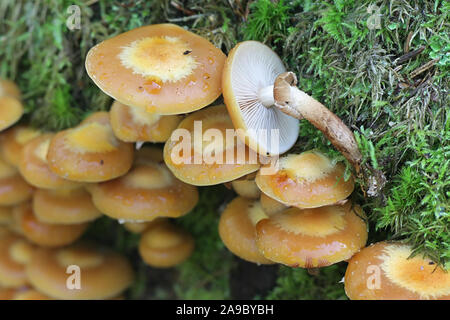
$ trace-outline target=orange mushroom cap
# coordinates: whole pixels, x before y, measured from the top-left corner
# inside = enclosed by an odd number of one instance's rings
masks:
[[[13,213],[14,216],[24,237],[25,237],[32,242],[40,246],[53,247],[63,246],[71,244],[81,237],[81,236],[87,228],[89,224],[85,223],[68,225],[58,224],[50,224],[39,221],[33,211],[31,204],[27,203],[14,208]]]
[[[348,265],[345,275],[345,290],[348,297],[353,300],[426,300],[431,299],[446,300],[450,300],[450,273],[445,271],[430,260],[418,255],[411,257],[413,251],[410,246],[399,242],[378,242],[363,249],[352,257]]]
[[[8,163],[12,165],[17,167],[19,164],[23,147],[27,142],[33,139],[41,134],[40,131],[30,127],[19,125],[11,128],[7,130],[0,135],[0,149],[4,160]]]
[[[288,206],[295,206],[301,208],[312,208],[334,204],[347,198],[352,192],[354,188],[354,181],[352,176],[346,182],[344,176],[345,166],[341,163],[334,164],[328,157],[317,151],[313,150],[297,154],[291,154],[279,158],[278,171],[270,175],[259,172],[255,180],[260,190],[270,197]]]
[[[257,186],[254,180],[250,180],[240,179],[239,180],[235,180],[231,182],[234,191],[239,195],[243,197],[252,199],[256,199],[260,197],[261,193],[260,189]]]
[[[38,220],[44,223],[55,224],[78,224],[95,220],[103,214],[94,206],[91,196],[82,186],[81,188],[65,190],[48,190],[40,189],[35,192],[33,196],[33,210]]]
[[[0,97],[3,96],[11,96],[19,100],[21,99],[21,94],[20,90],[16,84],[12,81],[11,80],[3,79],[0,78]]]
[[[146,109],[127,106],[115,100],[110,111],[110,119],[112,128],[116,137],[121,140],[127,142],[154,142],[152,143],[164,142],[168,140],[173,130],[175,130],[182,119],[182,116],[174,115],[165,116],[147,112]]]
[[[259,221],[268,217],[261,208],[259,201],[242,197],[237,197],[230,202],[225,209],[222,214],[219,221],[219,234],[224,244],[232,253],[245,260],[259,264],[273,264],[273,262],[265,258],[259,251],[256,245],[256,230],[255,226]]]
[[[21,118],[24,112],[24,109],[21,102],[17,99],[11,96],[0,96],[0,131],[2,131],[13,125],[15,123]]]
[[[161,219],[142,234],[139,244],[139,253],[145,263],[151,266],[159,268],[168,268],[179,264],[186,260],[192,253],[194,249],[194,239],[188,232],[172,224],[165,219]]]
[[[329,206],[311,209],[301,209],[293,207],[262,220],[256,225],[257,235],[256,242],[261,253],[270,260],[293,267],[311,268],[327,266],[348,259],[365,245],[367,238],[366,224],[362,218],[363,212],[359,206],[352,207],[349,202],[342,206]]]
[[[156,218],[150,221],[130,222],[124,222],[123,224],[124,228],[130,232],[138,234],[142,233],[156,224],[162,219],[166,219],[164,218]]]
[[[227,132],[234,132],[234,128],[225,106],[217,105],[191,114],[184,119],[176,129],[186,135],[181,141],[170,138],[166,143],[164,149],[164,161],[177,178],[189,184],[202,186],[207,185],[213,185],[231,181],[258,170],[260,166],[257,154],[235,137],[227,140]],[[197,129],[201,124],[201,131]],[[182,141],[186,138],[191,141]],[[210,132],[212,136],[208,137]]]
[[[223,65],[226,57],[221,50],[215,47],[205,39],[173,24],[157,24],[134,29],[107,40],[97,45],[90,50],[86,58],[86,69],[90,77],[103,92],[126,105],[143,108],[150,112],[162,115],[188,113],[208,105],[221,95],[221,77]]]
[[[47,156],[48,164],[51,171],[64,178],[69,180],[87,182],[97,182],[110,180],[125,174],[131,167],[133,160],[133,145],[119,140],[114,136],[109,119],[109,114],[106,112],[97,112],[88,117],[77,127],[59,132],[51,140]]]
[[[48,151],[51,139],[53,138],[54,134],[43,134],[27,142],[23,147],[21,154],[21,158],[19,162],[19,170],[24,179],[30,184],[38,188],[51,189],[63,189],[79,187],[80,183],[65,179],[52,172],[49,168],[47,158]]]
[[[13,167],[1,159],[0,160],[0,206],[10,206],[18,204],[26,201],[31,198],[33,192],[33,188],[27,184],[23,178],[21,177],[16,168]]]
[[[265,194],[261,193],[260,201],[262,209],[263,209],[266,214],[270,216],[274,214],[282,211],[288,208],[289,207],[283,204],[284,203],[279,202],[276,200],[271,198]]]
[[[77,245],[58,249],[41,248],[35,251],[28,266],[27,264],[26,272],[32,285],[38,290],[44,294],[57,299],[107,299],[116,297],[133,283],[134,273],[130,264],[125,257],[107,249],[84,244]],[[72,290],[67,287],[67,283],[69,275],[67,272],[69,266],[78,266],[80,273],[80,289]]]
[[[155,148],[145,147],[138,151],[135,163],[132,169],[126,175],[111,181],[96,184],[89,186],[89,191],[92,196],[93,202],[100,211],[109,216],[118,219],[129,220],[148,221],[160,216],[167,217],[179,217],[188,213],[194,208],[198,201],[198,192],[196,187],[184,183],[175,178],[162,161],[162,154],[161,150]]]
[[[0,245],[0,285],[5,287],[14,288],[18,288],[27,284],[29,282],[25,272],[25,266],[29,261],[34,248],[34,246],[26,240],[19,236],[11,234],[1,238]]]

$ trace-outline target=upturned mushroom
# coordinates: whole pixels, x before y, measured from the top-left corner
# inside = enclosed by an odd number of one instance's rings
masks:
[[[226,247],[234,254],[247,261],[259,264],[272,264],[275,263],[264,257],[259,251],[256,245],[256,225],[259,221],[268,217],[262,209],[259,201],[242,197],[237,197],[230,202],[222,213],[219,222],[219,235]]]
[[[224,100],[229,110],[235,126],[244,130],[248,134],[242,137],[248,145],[262,154],[278,155],[288,150],[296,142],[298,135],[298,119],[304,118],[324,133],[331,142],[349,161],[359,172],[362,157],[352,131],[334,114],[319,102],[296,87],[297,83],[296,76],[291,72],[286,72],[283,64],[278,55],[265,45],[256,41],[245,41],[240,43],[231,50],[224,66],[222,82]],[[271,144],[271,129],[278,129],[279,143]],[[255,135],[259,129],[268,130],[268,136],[261,138],[262,135]]]
[[[450,300],[450,273],[429,259],[419,255],[412,256],[413,252],[411,246],[398,242],[378,242],[363,249],[351,258],[346,271],[344,280],[346,295],[353,300]]]
[[[98,87],[107,94],[125,105],[142,108],[150,112],[162,115],[188,113],[206,106],[213,102],[221,93],[221,73],[226,56],[221,51],[205,39],[173,24],[157,24],[134,29],[107,40],[97,45],[90,50],[86,58],[86,69],[88,74]]]
[[[23,178],[30,184],[38,188],[49,189],[70,189],[78,187],[82,184],[68,180],[63,178],[51,171],[48,165],[47,156],[51,140],[54,136],[54,134],[42,134],[27,142],[23,147],[21,154],[18,168]]]
[[[87,182],[97,182],[110,180],[125,174],[131,167],[133,160],[133,145],[119,140],[114,136],[109,119],[109,114],[106,112],[96,112],[88,117],[82,122],[77,127],[59,132],[51,140],[47,155],[48,165],[51,171],[63,178],[74,181]]]
[[[198,201],[198,193],[197,188],[181,181],[174,177],[163,161],[162,151],[154,147],[145,147],[137,151],[135,163],[132,169],[125,175],[111,181],[90,185],[88,189],[92,196],[93,201],[96,207],[103,213],[113,218],[124,220],[128,222],[135,221],[150,221],[157,217],[179,217],[188,213],[194,208]]]
[[[16,167],[18,167],[21,156],[22,149],[27,142],[35,138],[41,134],[40,131],[29,126],[17,125],[1,133],[0,138],[0,150],[3,157],[6,162]]]
[[[301,208],[311,208],[334,204],[346,199],[351,194],[354,189],[354,181],[351,175],[346,181],[344,177],[345,167],[342,163],[336,163],[320,152],[313,150],[297,154],[290,154],[280,157],[278,162],[278,166],[274,174],[266,174],[258,173],[255,180],[260,190],[270,197],[288,206],[295,206]]]
[[[35,248],[32,244],[23,238],[17,235],[10,234],[1,238],[0,245],[0,286],[11,288],[18,288],[28,284],[28,279],[26,275],[25,268],[31,257],[32,253]]]
[[[234,136],[234,127],[224,105],[218,105],[201,110],[191,114],[182,121],[172,136],[166,143],[164,149],[164,161],[177,178],[187,183],[200,186],[213,185],[231,181],[256,171],[261,167],[257,154]]]
[[[13,216],[21,232],[21,234],[31,242],[43,247],[54,247],[65,246],[73,243],[80,238],[89,225],[87,223],[73,224],[69,225],[44,223],[37,218],[33,211],[31,204],[26,203],[18,206],[13,209]]]
[[[186,231],[171,223],[166,219],[160,219],[142,234],[139,244],[139,253],[145,263],[153,267],[160,268],[169,268],[178,265],[190,257],[194,249],[195,243],[193,237]]]
[[[0,132],[6,129],[16,123],[22,116],[24,112],[24,109],[21,102],[17,99],[11,96],[0,96]]]
[[[256,241],[258,249],[267,259],[292,267],[311,268],[324,267],[350,258],[364,246],[368,236],[363,212],[359,206],[353,206],[349,202],[342,206],[329,206],[311,209],[301,209],[293,207],[262,220],[256,225],[257,234]]]
[[[59,249],[39,248],[34,252],[29,263],[26,268],[26,273],[30,282],[37,290],[50,297],[57,299],[67,299],[71,300],[76,299],[108,299],[116,297],[130,286],[134,278],[134,273],[132,267],[125,257],[108,249],[89,244],[80,244]],[[81,278],[79,289],[74,290],[67,286],[69,274],[67,272],[69,266],[78,266]],[[75,288],[77,284],[75,279],[72,284]],[[73,274],[77,270],[71,270]]]
[[[94,205],[92,201],[91,196],[85,189],[83,186],[75,189],[46,190],[42,189],[38,189],[33,195],[32,208],[38,220],[44,223],[53,224],[60,224],[64,225],[75,224],[79,224],[92,221],[100,217],[102,214]]]
[[[23,178],[20,175],[16,168],[8,164],[0,158],[0,206],[11,206],[19,204],[31,198],[33,192],[33,188],[27,184]]]
[[[165,116],[147,112],[145,109],[141,108],[127,106],[115,100],[109,113],[110,115],[111,126],[116,137],[121,140],[127,142],[137,142],[138,149],[144,142],[149,142],[158,143],[167,141],[169,138],[173,130],[175,130],[182,118],[182,116],[172,115]]]

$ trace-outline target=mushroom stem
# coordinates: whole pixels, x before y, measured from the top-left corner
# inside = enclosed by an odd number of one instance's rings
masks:
[[[354,167],[359,174],[362,157],[357,145],[355,138],[352,132],[343,122],[340,118],[319,102],[307,94],[296,87],[297,79],[294,73],[290,72],[286,72],[281,74],[276,78],[273,91],[274,101],[274,105],[283,112],[299,119],[305,118],[318,129],[323,132],[330,141],[344,156]]]
[[[272,85],[270,85],[259,90],[258,95],[258,97],[261,102],[266,108],[270,108],[271,107],[275,104],[274,97],[274,86]]]

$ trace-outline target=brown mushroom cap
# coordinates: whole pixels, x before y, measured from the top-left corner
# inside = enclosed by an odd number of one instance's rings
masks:
[[[241,177],[258,170],[261,165],[257,162],[258,158],[256,153],[247,147],[239,139],[233,138],[231,142],[227,138],[227,130],[235,130],[224,104],[201,110],[191,114],[184,119],[179,125],[177,130],[182,130],[190,135],[191,143],[169,139],[166,143],[164,149],[164,161],[177,178],[189,184],[201,186],[218,184],[234,180]],[[217,129],[213,132],[221,133],[222,139],[214,137],[209,140],[205,137],[204,133],[210,129]],[[196,124],[201,122],[202,136],[199,137],[195,132]],[[185,151],[180,148],[184,143],[191,149]]]
[[[265,258],[259,251],[256,245],[256,230],[255,226],[259,221],[268,217],[261,208],[259,201],[242,197],[237,197],[230,202],[225,209],[222,214],[219,221],[219,234],[224,244],[232,253],[245,260],[259,264],[273,264],[273,262]]]
[[[63,189],[79,187],[80,183],[65,179],[52,172],[49,168],[47,159],[47,155],[51,140],[55,134],[43,134],[27,142],[23,147],[21,154],[21,158],[19,162],[19,170],[24,179],[30,184],[38,188],[51,189]]]
[[[35,192],[33,196],[33,210],[38,220],[45,223],[52,224],[78,224],[95,220],[103,214],[94,206],[91,196],[83,187],[75,189],[47,190],[40,189]]]
[[[198,201],[198,192],[196,187],[184,183],[175,178],[162,161],[162,151],[156,148],[144,147],[138,151],[135,163],[132,169],[126,175],[111,181],[96,184],[89,186],[89,192],[91,193],[94,204],[101,212],[111,217],[118,219],[129,220],[148,221],[160,216],[167,217],[179,217],[188,213],[194,208]]]
[[[328,157],[317,151],[313,150],[297,154],[290,154],[279,158],[279,167],[276,173],[271,175],[262,175],[260,170],[255,180],[259,188],[270,197],[288,206],[295,206],[301,208],[312,208],[334,204],[347,198],[352,192],[354,188],[354,181],[352,176],[346,182],[344,176],[345,166],[341,163],[334,164]]]
[[[139,244],[139,253],[145,263],[151,266],[159,268],[168,268],[179,264],[186,260],[192,253],[195,245],[193,237],[186,231],[172,224],[165,219],[161,219],[142,234]]]
[[[221,93],[221,77],[223,65],[226,57],[221,51],[205,39],[173,24],[157,24],[134,29],[107,40],[97,45],[90,50],[86,58],[86,70],[91,78],[101,90],[115,99],[126,105],[144,108],[149,112],[160,114],[178,114],[191,112],[211,104]]]
[[[97,112],[85,119],[81,124],[74,128],[62,131],[56,134],[50,142],[47,158],[50,169],[59,176],[73,181],[96,182],[111,180],[124,174],[130,169],[133,161],[133,145],[116,139],[112,130],[107,112]]]
[[[129,107],[117,101],[115,101],[112,106],[109,114],[112,128],[116,137],[122,141],[131,142],[154,142],[152,143],[164,142],[168,140],[173,130],[175,130],[182,119],[182,116],[172,115],[164,116],[147,112],[144,108]]]
[[[27,184],[23,178],[21,177],[16,168],[13,167],[1,159],[0,160],[0,206],[10,206],[18,204],[28,200],[32,196],[33,188]]]
[[[257,235],[257,245],[261,253],[270,260],[293,267],[311,268],[327,266],[348,259],[365,245],[367,238],[366,224],[362,218],[364,214],[359,206],[352,207],[350,202],[342,206],[329,206],[311,209],[290,208],[267,219],[262,220],[256,225]]]
[[[0,135],[0,147],[1,153],[5,161],[10,164],[17,167],[19,164],[23,147],[27,142],[33,139],[41,134],[41,132],[33,128],[25,126],[18,125],[11,128],[7,130]]]
[[[41,248],[35,251],[28,266],[27,264],[26,272],[32,285],[38,290],[44,294],[57,299],[106,299],[116,297],[132,283],[134,277],[134,273],[130,264],[123,256],[103,248],[97,248],[91,245],[79,244],[80,245],[56,249]],[[80,281],[81,289],[77,290],[68,289],[66,284],[70,274],[67,273],[67,268],[73,265],[80,267]]]
[[[11,96],[19,100],[21,99],[21,94],[20,90],[16,84],[12,81],[11,80],[3,79],[0,78],[0,97],[3,96]]]
[[[410,246],[397,242],[378,242],[363,249],[352,257],[348,265],[345,276],[345,290],[348,297],[353,300],[425,300],[429,299],[450,300],[450,273],[445,271],[430,260],[418,255],[411,258],[412,250]]]
[[[25,272],[25,266],[30,260],[34,247],[28,241],[17,235],[11,234],[1,238],[0,245],[0,286],[12,288],[18,288],[28,283],[28,279]]]
[[[271,198],[265,194],[261,193],[260,201],[262,209],[263,209],[266,214],[270,216],[276,213],[278,213],[288,208],[289,207],[283,204],[284,203],[279,202],[276,200]]]
[[[241,179],[239,180],[235,180],[231,182],[234,191],[239,195],[243,197],[252,199],[256,199],[260,197],[261,193],[260,189],[257,186],[254,180],[249,180]]]
[[[0,131],[2,131],[13,125],[15,123],[22,117],[24,111],[21,101],[11,96],[0,96]]]
[[[40,246],[53,247],[63,246],[71,244],[81,237],[81,236],[87,228],[89,224],[85,223],[68,225],[58,224],[50,224],[39,221],[33,212],[31,204],[27,203],[16,207],[13,210],[13,214],[22,232],[23,236],[32,242]]]

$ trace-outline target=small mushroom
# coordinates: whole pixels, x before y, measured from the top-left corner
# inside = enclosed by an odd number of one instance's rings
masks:
[[[157,24],[134,29],[107,40],[97,45],[90,50],[86,58],[86,69],[89,76],[102,91],[125,105],[142,108],[150,112],[163,115],[187,113],[207,106],[219,97],[221,93],[221,73],[226,56],[216,47],[205,39],[173,24]]]
[[[165,142],[169,138],[173,130],[175,130],[182,119],[182,116],[172,115],[164,116],[147,112],[144,108],[129,107],[117,101],[115,101],[112,106],[109,114],[112,128],[116,137],[121,140],[127,142],[136,142],[140,143],[147,142],[154,142],[152,143]]]
[[[10,234],[1,238],[0,245],[0,286],[11,288],[18,288],[28,284],[28,279],[25,272],[25,267],[31,257],[34,247],[30,242],[17,235]]]
[[[39,189],[34,193],[32,207],[37,219],[43,223],[68,225],[69,224],[78,224],[92,221],[100,217],[102,214],[94,205],[92,201],[91,196],[83,187],[73,189],[48,190]]]
[[[0,96],[0,132],[6,129],[16,123],[22,116],[24,112],[24,109],[21,102],[17,99],[11,96]]]
[[[139,244],[139,253],[145,263],[153,267],[160,268],[169,268],[177,265],[181,263],[191,256],[195,246],[193,237],[189,233],[165,219],[161,219],[142,234]]]
[[[364,246],[367,240],[367,232],[364,214],[359,206],[353,206],[349,202],[342,206],[329,206],[311,209],[301,209],[293,207],[262,220],[256,225],[257,235],[256,240],[259,251],[269,260],[293,267],[312,268],[327,266],[350,258]]]
[[[412,256],[413,252],[411,246],[398,242],[378,242],[363,249],[352,257],[348,265],[345,275],[345,290],[348,297],[353,300],[450,300],[450,274],[430,260],[420,255]]]
[[[88,300],[93,299],[108,299],[116,297],[131,285],[134,277],[134,273],[130,264],[125,257],[109,250],[109,249],[86,244],[79,244],[73,246],[55,249],[45,248],[39,248],[34,252],[26,270],[30,283],[39,291],[48,296],[57,299],[67,299],[71,300],[78,299]],[[74,266],[79,267],[81,288],[75,290],[71,289],[67,286],[69,274],[67,272],[69,266]]]
[[[230,137],[229,133],[235,131],[225,105],[218,105],[195,112],[186,117],[176,129],[185,134],[181,141],[174,137],[167,141],[164,148],[164,161],[177,178],[187,183],[200,186],[213,185],[231,181],[258,170],[260,166],[257,154],[235,137]]]
[[[263,209],[266,214],[270,216],[274,214],[282,211],[288,208],[289,207],[280,202],[268,196],[264,193],[261,193],[260,201],[262,209]]]
[[[352,131],[334,114],[320,103],[296,87],[297,81],[296,76],[291,72],[286,72],[282,62],[278,55],[265,45],[256,41],[245,41],[240,43],[230,51],[224,67],[222,83],[224,99],[236,128],[241,128],[249,134],[244,137],[247,144],[262,154],[278,155],[290,149],[297,139],[298,135],[298,119],[304,118],[324,133],[331,142],[350,162],[359,172],[362,157]],[[270,129],[279,129],[278,145],[274,146],[269,143],[271,136],[266,141],[248,130],[267,129],[270,136]]]
[[[14,218],[24,237],[30,241],[40,246],[53,247],[65,246],[71,244],[81,237],[81,236],[88,227],[88,223],[73,224],[69,225],[57,224],[52,224],[41,222],[36,216],[33,211],[31,204],[25,203],[14,208],[13,211]]]
[[[4,160],[8,163],[16,167],[18,167],[21,156],[22,149],[27,142],[35,138],[41,134],[39,130],[26,126],[19,125],[11,128],[1,133],[0,138],[0,150]]]
[[[219,234],[226,247],[233,253],[239,257],[247,261],[259,264],[273,264],[274,262],[265,258],[259,251],[256,245],[256,231],[255,226],[259,221],[268,217],[262,209],[259,201],[242,197],[237,197],[230,202],[225,209],[222,214],[219,221]]]
[[[261,193],[260,189],[259,189],[254,180],[252,180],[239,179],[231,182],[234,191],[239,195],[243,197],[253,199],[257,199],[260,197]]]
[[[109,119],[109,114],[106,112],[96,112],[84,120],[81,124],[74,128],[62,131],[56,134],[51,140],[47,156],[48,163],[50,170],[63,178],[74,181],[89,182],[98,182],[110,180],[125,174],[131,167],[133,160],[133,145],[119,140],[114,136]]]
[[[51,139],[53,138],[54,134],[42,134],[27,142],[23,147],[19,163],[19,170],[23,178],[30,184],[38,188],[51,189],[66,189],[79,187],[82,184],[65,179],[56,174],[49,169],[47,158],[48,151]]]
[[[347,181],[344,178],[345,166],[341,163],[334,163],[322,153],[313,150],[297,154],[290,154],[279,159],[277,171],[273,174],[261,174],[261,170],[257,175],[255,180],[260,190],[270,197],[288,206],[295,206],[301,208],[311,208],[334,204],[346,199],[352,192],[354,188],[354,184],[353,177],[349,177]]]
[[[8,164],[0,158],[0,206],[12,206],[26,201],[31,198],[33,192],[33,188],[26,183],[25,180],[21,177],[16,168]]]
[[[124,222],[123,224],[124,228],[130,232],[137,234],[141,234],[142,233],[154,225],[159,222],[160,219],[166,219],[164,218],[156,218],[150,221],[136,221]]]
[[[96,207],[103,213],[115,219],[121,219],[131,223],[132,220],[143,221],[150,221],[157,217],[179,217],[188,213],[194,208],[198,201],[198,193],[197,188],[177,180],[163,162],[162,151],[154,147],[145,147],[137,151],[135,163],[132,169],[125,175],[111,181],[90,185],[88,189],[92,196],[93,201]]]

